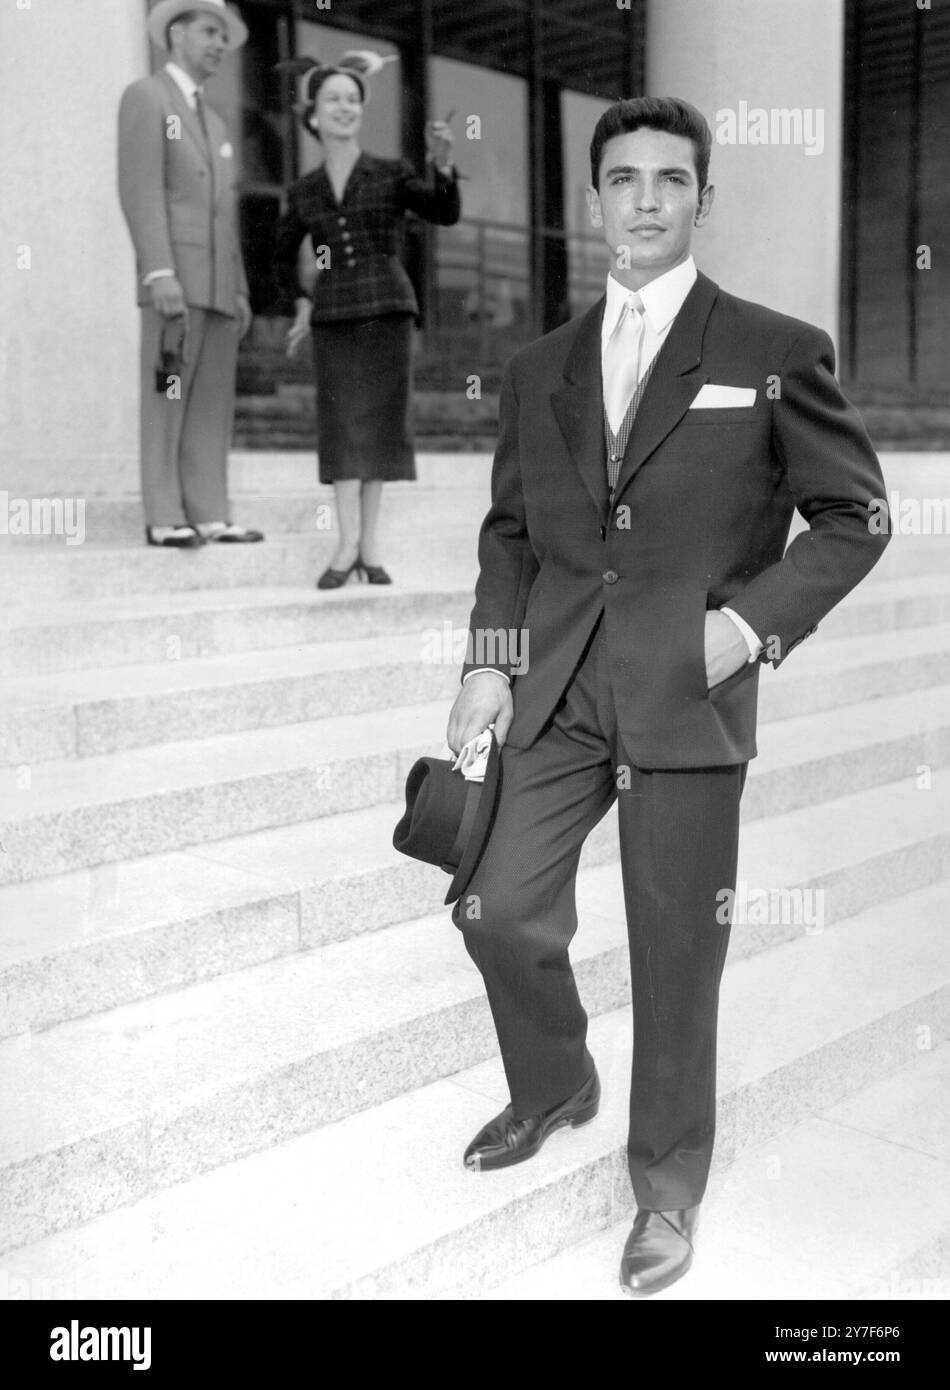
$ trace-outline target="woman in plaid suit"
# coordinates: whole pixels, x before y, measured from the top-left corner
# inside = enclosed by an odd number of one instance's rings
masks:
[[[453,225],[461,215],[455,169],[450,160],[452,137],[444,122],[429,123],[425,132],[432,177],[422,180],[405,160],[378,158],[361,152],[358,140],[367,93],[366,74],[383,64],[374,54],[348,54],[335,66],[317,66],[307,59],[306,105],[301,114],[305,127],[320,139],[326,156],[322,166],[290,186],[288,207],[279,227],[277,257],[284,297],[295,299],[296,315],[287,337],[290,356],[312,330],[316,376],[319,481],[334,484],[340,535],[334,559],[317,583],[320,588],[339,588],[354,572],[382,585],[391,582],[376,553],[376,532],[383,482],[416,478],[410,419],[412,330],[419,308],[410,280],[397,255],[399,230],[407,210],[440,225]],[[309,233],[318,268],[311,298],[306,294],[298,273],[299,247]]]

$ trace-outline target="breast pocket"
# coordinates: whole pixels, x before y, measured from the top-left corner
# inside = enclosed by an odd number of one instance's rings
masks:
[[[689,409],[679,423],[692,426],[751,424],[756,423],[760,417],[760,413],[751,406],[747,407],[701,408]]]

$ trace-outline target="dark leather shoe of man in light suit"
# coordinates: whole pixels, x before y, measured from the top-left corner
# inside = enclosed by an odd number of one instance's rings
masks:
[[[822,330],[725,293],[692,265],[691,232],[709,216],[714,191],[707,180],[711,133],[700,113],[683,102],[645,98],[616,104],[601,117],[592,144],[591,216],[614,254],[606,295],[590,311],[517,353],[504,375],[490,508],[479,537],[479,571],[463,683],[449,720],[447,741],[455,752],[492,722],[501,745],[501,791],[488,844],[452,915],[486,984],[512,1105],[476,1137],[466,1154],[483,1170],[535,1156],[554,1124],[565,1127],[594,1068],[568,950],[577,926],[574,885],[583,840],[616,800],[631,968],[634,1034],[627,1159],[638,1211],[623,1254],[620,1282],[636,1297],[658,1292],[688,1271],[715,1138],[717,998],[730,932],[722,891],[735,889],[740,798],[755,743],[758,674],[764,658],[778,666],[872,567],[888,540],[869,526],[872,500],[885,494],[879,465],[859,417],[837,387],[831,341]],[[809,526],[785,548],[796,507]]]

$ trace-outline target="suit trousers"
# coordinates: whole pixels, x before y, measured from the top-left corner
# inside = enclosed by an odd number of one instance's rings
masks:
[[[230,520],[227,483],[227,460],[233,427],[239,324],[235,317],[189,306],[186,355],[181,374],[180,398],[155,391],[155,375],[164,320],[151,306],[142,306],[140,434],[142,493],[147,526],[170,526]]]
[[[698,1204],[705,1190],[715,1134],[717,1017],[719,987],[730,931],[722,890],[735,890],[740,800],[747,764],[670,772],[641,770],[628,764],[618,736],[601,613],[578,667],[548,726],[529,749],[502,748],[500,804],[485,851],[452,916],[484,978],[516,1119],[542,1112],[579,1090],[594,1068],[586,1043],[587,1017],[577,991],[568,949],[577,928],[575,878],[582,845],[590,831],[617,799],[621,865],[631,964],[634,1033],[628,1144],[629,1172],[639,1208],[668,1211]]]

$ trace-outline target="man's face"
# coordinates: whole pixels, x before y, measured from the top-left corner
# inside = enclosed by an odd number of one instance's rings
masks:
[[[218,70],[228,46],[228,32],[225,24],[211,15],[201,15],[187,23],[173,25],[171,31],[172,50],[175,61],[200,85]]]
[[[613,256],[613,275],[631,288],[638,288],[685,260],[689,255],[693,227],[706,221],[714,194],[711,184],[700,194],[696,172],[694,146],[690,139],[645,127],[610,138],[602,151],[598,190],[588,189],[588,204],[593,227],[602,229]]]

